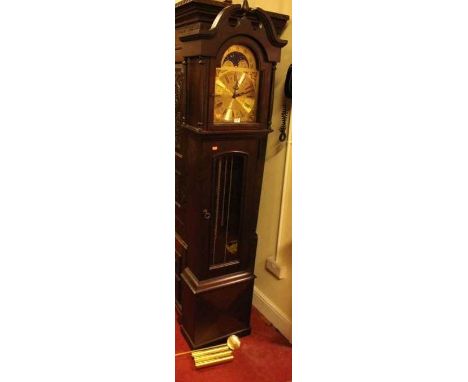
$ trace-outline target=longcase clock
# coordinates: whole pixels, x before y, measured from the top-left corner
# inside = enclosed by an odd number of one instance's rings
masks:
[[[271,126],[274,77],[276,64],[280,60],[281,48],[288,43],[278,37],[288,20],[288,16],[250,8],[246,0],[242,5],[208,0],[185,0],[176,4],[176,68],[175,72],[176,94],[176,226],[175,249],[176,272],[175,276],[176,306],[180,313],[180,323],[183,334],[194,349],[223,340],[231,334],[244,335],[250,333],[250,317],[254,280],[254,269],[257,241],[256,229],[267,139]]]

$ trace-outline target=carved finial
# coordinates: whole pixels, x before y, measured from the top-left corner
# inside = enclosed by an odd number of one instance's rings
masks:
[[[249,5],[247,0],[243,0],[242,9],[242,10],[247,11],[251,10],[250,9]]]

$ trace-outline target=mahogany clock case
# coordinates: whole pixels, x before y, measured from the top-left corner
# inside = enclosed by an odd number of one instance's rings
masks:
[[[175,296],[182,332],[192,348],[199,348],[223,340],[232,334],[243,335],[250,333],[250,317],[254,280],[254,269],[257,241],[256,229],[267,139],[271,123],[275,67],[280,58],[281,49],[287,42],[278,37],[286,25],[289,16],[249,8],[246,0],[242,6],[209,0],[185,0],[176,4],[175,84],[176,90],[175,152],[176,174],[175,217]],[[256,114],[252,121],[221,123],[214,121],[216,75],[225,51],[234,45],[244,46],[254,53],[259,77],[256,93]]]

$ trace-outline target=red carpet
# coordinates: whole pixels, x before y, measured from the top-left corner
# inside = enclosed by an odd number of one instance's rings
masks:
[[[292,380],[292,348],[288,341],[254,308],[252,308],[251,322],[252,334],[241,338],[241,347],[234,351],[234,361],[196,370],[192,358],[189,354],[176,357],[175,366],[176,382],[286,382]],[[177,353],[191,350],[190,349],[181,333],[176,315],[176,333],[175,348]]]

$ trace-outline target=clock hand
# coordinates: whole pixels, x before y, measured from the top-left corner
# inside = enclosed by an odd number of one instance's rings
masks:
[[[252,93],[252,90],[248,91],[239,93],[233,94],[233,98],[236,98],[240,96]]]
[[[221,81],[218,78],[216,81],[216,85],[217,85],[222,89],[227,92],[232,96],[233,94],[229,88]]]
[[[232,108],[234,100],[234,98],[233,98],[230,103],[225,113],[224,119],[225,121],[229,121],[231,119],[232,113]]]
[[[241,85],[244,80],[246,76],[246,73],[242,73],[241,78],[238,83],[239,87]]]
[[[234,73],[235,77],[235,83],[233,87],[234,91],[233,94],[233,98],[236,98],[236,93],[239,88],[239,81],[237,77],[237,75],[238,74]]]
[[[249,108],[249,107],[244,104],[244,103],[237,100],[236,100],[239,105],[248,113],[250,113],[252,109],[252,107]]]

